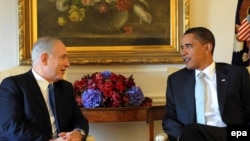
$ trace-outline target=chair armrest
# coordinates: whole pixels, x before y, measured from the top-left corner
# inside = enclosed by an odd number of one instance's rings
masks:
[[[160,133],[155,136],[155,141],[168,141],[168,137],[167,133]]]
[[[89,134],[86,138],[86,141],[95,141],[95,140],[94,136],[90,135]]]

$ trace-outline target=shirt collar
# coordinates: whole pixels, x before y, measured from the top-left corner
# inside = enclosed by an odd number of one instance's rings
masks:
[[[205,68],[202,72],[205,73],[207,78],[212,79],[214,78],[215,74],[215,62],[212,62],[209,66]],[[195,75],[196,73],[195,77],[196,76],[202,71],[198,70],[195,70]]]
[[[39,86],[42,91],[46,91],[47,88],[49,84],[50,83],[41,76],[33,69],[32,68],[32,72]]]

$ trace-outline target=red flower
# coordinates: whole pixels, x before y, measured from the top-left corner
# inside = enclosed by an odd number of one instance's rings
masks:
[[[135,85],[135,81],[134,83],[133,75],[132,75],[128,77],[127,82],[128,87],[136,86]]]
[[[126,86],[122,80],[119,80],[119,81],[115,83],[115,87],[121,94],[124,90],[125,92]]]
[[[96,83],[103,83],[104,78],[103,77],[100,73],[95,73],[95,77],[94,75],[96,81],[98,82]]]
[[[146,106],[150,105],[150,101],[148,100],[143,103],[141,103],[144,97],[142,92],[139,88],[135,86],[135,83],[132,75],[127,78],[124,76],[120,74],[116,74],[112,72],[106,71],[102,72],[96,72],[91,75],[89,75],[83,76],[81,80],[77,80],[74,82],[74,86],[75,98],[77,102],[78,106],[82,107],[84,105],[87,107],[95,107],[95,105],[98,105],[98,107],[122,107],[133,106],[133,103],[136,103],[136,106],[144,105]],[[88,98],[90,99],[85,99]]]
[[[133,33],[133,30],[132,26],[125,26],[124,29],[125,33],[128,34],[129,34]]]
[[[141,104],[141,106],[151,106],[152,104],[152,99],[148,97],[145,97],[145,98]]]
[[[107,13],[108,9],[107,3],[100,3],[97,7],[98,10],[100,14],[105,13]]]
[[[125,106],[128,106],[129,104],[129,98],[127,94],[123,96],[123,101]]]
[[[112,82],[110,81],[106,81],[103,85],[103,86],[100,90],[103,94],[105,97],[111,97],[113,93],[113,87],[114,87]]]
[[[78,80],[74,82],[74,90],[79,93],[80,92],[81,92],[87,88],[89,86],[87,84],[88,80],[87,79],[83,79],[80,81]]]
[[[124,77],[122,75],[119,75],[119,76],[113,73],[112,72],[109,78],[112,82],[116,82],[120,79]]]
[[[129,10],[132,6],[132,1],[130,0],[118,0],[116,4],[117,9],[123,11]]]
[[[117,93],[114,92],[113,96],[112,94],[112,107],[119,107],[121,105],[122,101],[122,96]]]

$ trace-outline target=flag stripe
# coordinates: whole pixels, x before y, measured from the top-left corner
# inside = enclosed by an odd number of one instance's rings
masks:
[[[246,29],[245,28],[244,32],[239,33],[238,35],[239,37],[246,36],[249,32],[250,30]],[[250,26],[248,27],[249,29],[250,27]]]
[[[250,24],[247,20],[246,17],[243,21],[242,19],[241,26],[239,27],[238,34],[238,39],[242,41],[248,40],[250,37]]]

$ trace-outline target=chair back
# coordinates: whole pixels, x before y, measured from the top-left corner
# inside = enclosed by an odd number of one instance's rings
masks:
[[[32,66],[18,66],[10,68],[0,71],[0,84],[4,78],[15,75],[21,74],[28,71],[31,67]]]

